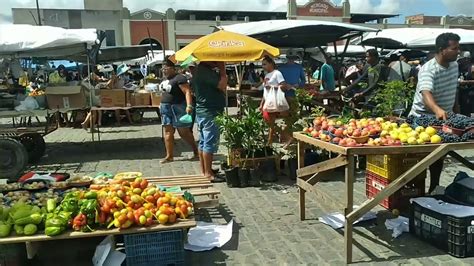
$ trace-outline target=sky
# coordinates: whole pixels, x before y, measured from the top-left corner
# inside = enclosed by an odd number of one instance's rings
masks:
[[[400,14],[398,18],[389,19],[390,23],[403,23],[405,16],[420,14],[439,16],[450,15],[454,16],[459,15],[474,16],[474,0],[349,0],[351,5],[351,12],[356,13],[377,13]],[[174,9],[221,10],[229,10],[242,11],[251,9],[257,11],[286,11],[286,6],[287,0],[123,0],[125,6],[133,12],[146,8],[153,9],[159,11],[164,11],[170,7]],[[35,0],[0,0],[1,5],[0,14],[0,24],[12,23],[11,7],[35,7]],[[83,0],[39,0],[40,8],[56,8],[79,9],[83,8]],[[297,4],[304,4],[309,0],[297,0]],[[335,4],[340,5],[343,0],[332,0]]]

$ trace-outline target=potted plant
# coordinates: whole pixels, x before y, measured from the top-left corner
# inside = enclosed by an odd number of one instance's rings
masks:
[[[235,149],[242,147],[242,140],[243,136],[241,120],[235,117],[233,117],[227,114],[220,114],[216,119],[216,123],[219,125],[220,131],[225,141],[225,144],[228,150],[229,154]],[[239,175],[238,177],[239,168],[233,165],[229,156],[227,164],[222,164],[222,166],[226,176],[226,182],[229,187],[240,187]]]
[[[378,91],[371,100],[376,104],[372,111],[372,115],[376,116],[392,118],[395,114],[397,118],[407,112],[411,105],[415,91],[414,84],[405,82],[398,80],[387,82],[381,84],[383,88]]]

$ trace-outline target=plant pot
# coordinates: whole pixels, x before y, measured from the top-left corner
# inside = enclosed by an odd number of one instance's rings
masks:
[[[238,172],[238,176],[240,183],[240,187],[244,188],[248,186],[249,186],[250,176],[250,170],[245,168],[239,168]]]
[[[239,169],[238,167],[234,167],[232,168],[228,168],[224,170],[226,178],[226,182],[229,188],[230,187],[238,187],[240,186],[239,173]]]
[[[274,182],[278,180],[278,178],[276,172],[276,164],[274,159],[269,159],[262,162],[261,163],[259,167],[262,174],[261,180],[265,182]]]
[[[297,175],[296,170],[297,172],[298,160],[295,158],[290,158],[289,160],[288,158],[289,178],[292,180],[296,180]]]
[[[257,168],[251,168],[249,171],[250,178],[249,185],[253,187],[257,187],[260,186],[260,182],[262,174],[262,173],[261,169]]]

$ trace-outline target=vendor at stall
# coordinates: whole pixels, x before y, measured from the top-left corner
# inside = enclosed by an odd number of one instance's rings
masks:
[[[435,115],[438,119],[447,120],[447,112],[451,112],[455,109],[456,96],[458,81],[458,64],[456,61],[460,48],[459,44],[460,38],[457,34],[451,33],[443,33],[436,38],[436,53],[435,57],[424,64],[421,68],[418,75],[418,82],[410,115],[419,116],[422,114],[430,114]],[[430,173],[431,179],[429,192],[433,191],[439,183],[440,176],[443,166],[444,157],[430,166]]]
[[[471,113],[474,113],[474,77],[473,73],[474,69],[472,66],[472,62],[471,55],[469,51],[465,51],[460,55],[458,59],[459,71],[459,91],[458,96],[461,114],[468,116],[471,116]]]
[[[285,97],[296,97],[295,88],[304,88],[306,81],[305,73],[303,67],[299,64],[294,62],[300,58],[294,50],[291,49],[287,51],[286,56],[287,61],[286,64],[281,65],[277,68],[281,73],[287,84],[291,86],[288,90],[285,91]]]

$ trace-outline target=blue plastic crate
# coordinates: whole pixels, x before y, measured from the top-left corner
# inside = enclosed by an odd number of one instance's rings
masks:
[[[124,240],[126,256],[126,261],[128,266],[169,265],[184,265],[184,253],[183,230],[172,230],[174,231],[169,231],[149,233],[124,235]]]

